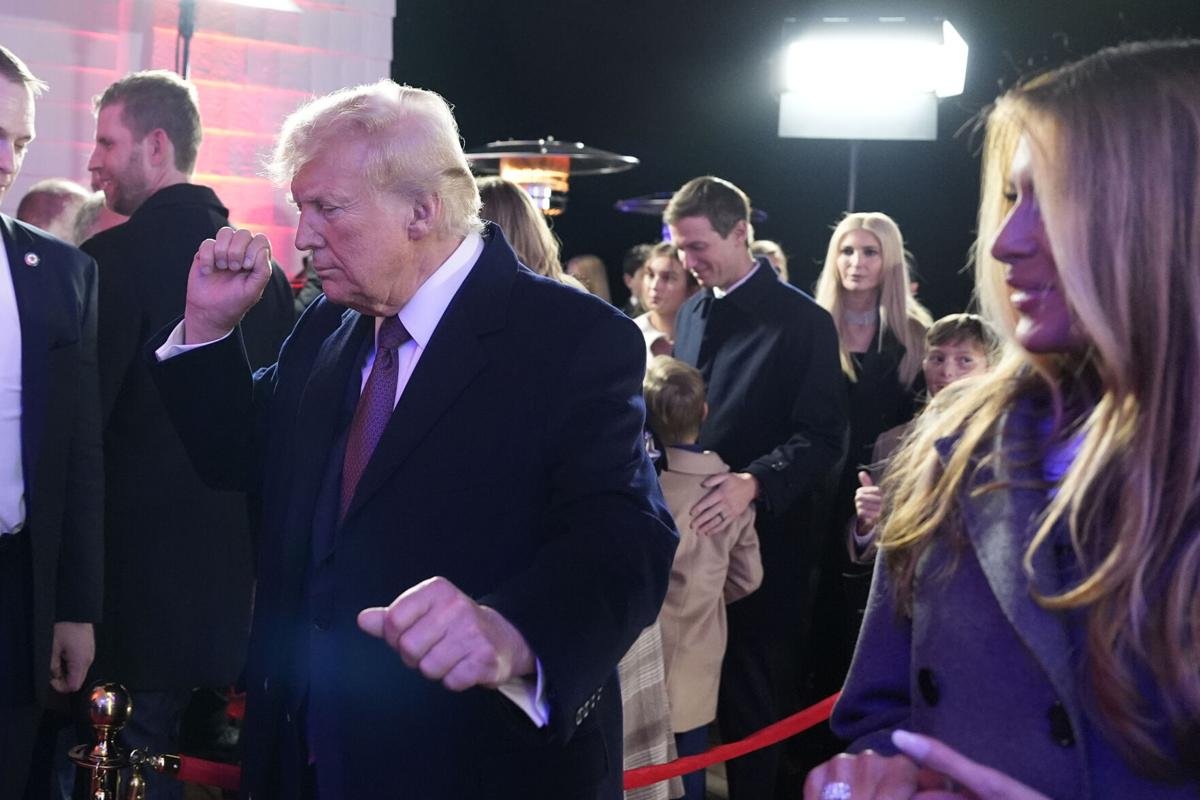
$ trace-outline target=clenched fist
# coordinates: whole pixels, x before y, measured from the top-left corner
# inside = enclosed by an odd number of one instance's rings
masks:
[[[184,343],[191,344],[210,342],[226,335],[240,322],[245,313],[259,301],[269,280],[272,267],[269,241],[264,234],[251,234],[248,230],[223,227],[213,237],[202,242],[193,260],[188,280],[184,325]]]

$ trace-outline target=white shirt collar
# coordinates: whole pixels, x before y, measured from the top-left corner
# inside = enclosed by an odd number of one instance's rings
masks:
[[[760,266],[755,258],[752,268],[740,279],[726,289],[722,289],[719,287],[713,287],[714,298],[721,299],[738,288],[750,279]]]
[[[414,342],[424,350],[448,306],[482,253],[484,243],[481,234],[473,232],[468,234],[441,266],[421,285],[413,296],[397,315]],[[376,320],[376,334],[382,322],[382,317]]]

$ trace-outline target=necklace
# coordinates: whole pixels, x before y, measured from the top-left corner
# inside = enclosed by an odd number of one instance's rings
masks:
[[[853,311],[849,309],[843,309],[842,314],[843,320],[847,325],[864,326],[874,325],[878,317],[878,313],[877,309],[872,309],[868,311],[862,312]]]

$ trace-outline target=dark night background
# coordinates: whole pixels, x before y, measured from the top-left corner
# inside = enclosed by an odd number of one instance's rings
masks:
[[[849,146],[847,142],[777,138],[781,21],[812,4],[790,2],[702,2],[679,0],[598,2],[511,0],[400,0],[396,14],[393,78],[442,93],[453,105],[468,149],[498,139],[552,136],[638,157],[643,163],[629,172],[572,180],[567,213],[552,222],[566,257],[593,251],[606,260],[618,299],[625,291],[617,276],[621,254],[630,244],[658,239],[659,223],[652,217],[622,214],[612,207],[617,199],[674,189],[695,175],[714,174],[735,182],[770,216],[756,231],[760,237],[780,241],[789,255],[793,283],[810,291],[823,258],[830,229],[845,208]],[[866,142],[860,147],[857,210],[881,210],[895,217],[919,263],[922,299],[936,316],[964,308],[972,281],[965,270],[978,194],[978,139],[968,132],[973,118],[1004,88],[1019,78],[1122,40],[1200,34],[1200,0],[1057,2],[952,0],[933,7],[952,22],[971,47],[965,94],[941,101],[937,142]],[[869,6],[902,15],[911,4],[885,3]],[[843,7],[863,7],[863,3],[847,0]]]

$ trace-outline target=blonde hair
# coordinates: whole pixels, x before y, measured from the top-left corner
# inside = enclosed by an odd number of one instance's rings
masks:
[[[760,239],[753,239],[751,246],[751,254],[755,256],[762,256],[773,259],[779,270],[780,278],[785,282],[789,279],[788,264],[788,258],[780,245],[772,240]]]
[[[924,351],[924,335],[932,320],[927,310],[909,293],[909,276],[902,235],[896,223],[886,214],[876,212],[847,214],[836,226],[830,239],[823,269],[818,279],[815,300],[832,315],[838,335],[842,370],[851,381],[858,380],[853,358],[845,345],[845,324],[842,316],[844,293],[837,265],[837,260],[842,240],[849,232],[865,229],[879,240],[883,264],[879,294],[879,318],[878,338],[881,343],[885,331],[890,331],[905,350],[899,366],[899,376],[902,386],[910,386],[920,372]]]
[[[497,176],[487,176],[477,181],[483,205],[481,213],[484,218],[493,221],[499,226],[521,262],[537,273],[561,281],[565,275],[560,259],[560,243],[550,229],[544,216],[534,205],[528,194],[517,184]]]
[[[1083,614],[1086,631],[1085,659],[1094,706],[1128,761],[1147,773],[1175,777],[1200,775],[1200,755],[1195,738],[1200,722],[1200,617],[1194,605],[1200,592],[1200,505],[1200,300],[1200,41],[1130,44],[1108,49],[1026,83],[1002,97],[988,120],[977,264],[979,301],[1001,330],[1011,335],[1015,315],[1004,296],[1003,269],[984,250],[999,227],[1005,204],[1000,183],[1021,134],[1031,143],[1034,184],[1065,298],[1089,347],[1078,357],[1035,357],[1011,344],[997,369],[962,388],[941,393],[885,476],[885,521],[880,540],[902,607],[911,610],[917,562],[940,528],[960,542],[963,535],[952,522],[958,494],[994,490],[980,467],[993,459],[1035,459],[1039,454],[996,445],[1002,418],[1018,401],[1043,402],[1050,411],[1056,440],[1078,433],[1080,446],[1024,555],[1032,594],[1047,610]],[[1033,553],[1046,546],[1055,524],[1065,524],[1082,578],[1064,591],[1043,593],[1033,584]],[[1165,719],[1153,717],[1137,678],[1149,674],[1158,687]],[[960,440],[943,468],[933,442],[953,434]],[[1174,740],[1177,762],[1160,745],[1164,732]]]
[[[369,148],[364,169],[366,179],[378,190],[395,193],[407,198],[438,197],[443,205],[436,231],[444,237],[461,236],[482,230],[479,192],[464,155],[456,121],[447,102],[434,92],[385,80],[342,90],[308,101],[285,119],[266,171],[279,187],[289,183],[297,171],[326,148],[338,142],[357,139],[366,142]]]

